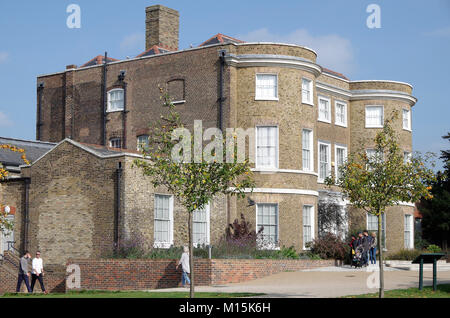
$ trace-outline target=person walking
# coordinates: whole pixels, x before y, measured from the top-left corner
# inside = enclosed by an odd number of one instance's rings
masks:
[[[370,256],[370,260],[371,264],[376,264],[376,259],[377,243],[377,239],[376,234],[377,233],[373,232],[371,234],[371,244],[369,256]]]
[[[16,293],[19,293],[21,288],[22,283],[24,280],[28,292],[31,293],[31,290],[29,282],[30,273],[29,270],[29,260],[31,257],[30,253],[27,250],[24,255],[20,258],[19,267],[18,280],[16,288]]]
[[[31,288],[31,292],[33,292],[36,281],[37,280],[39,281],[42,292],[46,293],[47,295],[47,291],[45,289],[43,281],[44,272],[43,267],[43,261],[41,257],[40,256],[40,251],[36,251],[36,256],[32,261],[32,275]]]
[[[189,256],[188,251],[189,253],[189,250],[187,246],[184,246],[182,255],[179,261],[178,260],[177,269],[181,264],[182,268],[182,279],[181,277],[182,286],[185,287],[186,283],[187,282],[190,286],[190,280],[188,274],[190,274]]]

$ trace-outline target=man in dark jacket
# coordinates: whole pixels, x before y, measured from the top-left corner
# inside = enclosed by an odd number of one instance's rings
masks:
[[[363,257],[363,264],[366,265],[368,264],[369,252],[371,245],[372,241],[370,236],[369,238],[368,232],[366,229],[363,233],[362,240],[363,250],[364,248]]]
[[[29,282],[30,273],[29,268],[29,260],[31,257],[30,253],[27,250],[24,255],[20,260],[19,265],[18,281],[17,283],[16,292],[19,293],[21,288],[22,282],[23,281],[24,281],[26,286],[29,293],[31,293],[31,290]]]

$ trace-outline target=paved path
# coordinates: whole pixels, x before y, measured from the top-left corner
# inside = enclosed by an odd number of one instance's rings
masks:
[[[308,270],[296,272],[284,272],[267,277],[247,282],[217,286],[200,286],[195,289],[199,292],[244,292],[265,293],[267,297],[336,297],[377,292],[378,288],[368,288],[368,280],[371,286],[371,277],[378,278],[378,272],[369,272],[364,269],[359,269],[339,268],[333,267],[331,268],[322,268],[314,270]],[[385,278],[385,289],[400,289],[418,286],[418,272],[393,269],[388,269],[384,272]],[[438,283],[450,283],[450,271],[438,272]],[[432,271],[424,271],[424,286],[432,285]],[[160,291],[187,291],[187,288],[175,288],[171,289],[157,290]]]

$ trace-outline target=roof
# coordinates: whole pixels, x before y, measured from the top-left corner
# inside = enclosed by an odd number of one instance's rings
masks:
[[[33,162],[42,156],[53,148],[57,144],[52,143],[36,141],[32,141],[1,137],[0,138],[0,144],[5,144],[15,146],[21,148],[25,150],[25,155],[29,161]],[[21,158],[22,154],[14,152],[7,150],[0,150],[0,161],[4,166],[17,167],[24,164],[24,162]]]
[[[221,43],[244,43],[244,41],[225,35],[218,33],[206,41],[199,45],[199,47],[216,44]]]
[[[322,67],[323,71],[323,73],[329,74],[346,80],[349,80],[346,76],[342,74],[331,70],[326,68]]]
[[[81,66],[80,67],[80,68],[85,67],[91,66],[104,64],[105,60],[104,56],[102,55],[98,55]],[[107,60],[107,62],[111,62],[118,61],[120,60],[116,59],[108,57]]]
[[[168,49],[161,46],[154,45],[149,49],[142,53],[137,56],[137,57],[141,57],[154,55],[159,54],[171,52],[172,51]]]

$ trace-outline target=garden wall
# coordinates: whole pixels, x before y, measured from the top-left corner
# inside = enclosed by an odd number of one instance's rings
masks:
[[[176,260],[116,260],[70,259],[67,265],[76,264],[80,269],[80,289],[85,290],[139,290],[180,287],[181,270],[176,268]],[[295,271],[303,269],[336,265],[334,260],[269,260],[263,259],[253,260],[197,259],[195,265],[195,280],[197,286],[203,286],[234,283],[252,280],[285,271]]]

